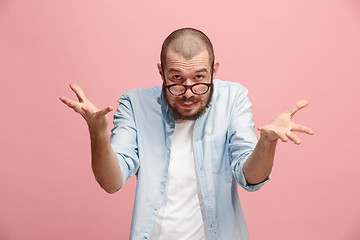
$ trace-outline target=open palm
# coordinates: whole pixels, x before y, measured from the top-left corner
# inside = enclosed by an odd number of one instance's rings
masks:
[[[309,104],[306,100],[301,100],[294,105],[289,109],[276,117],[268,124],[257,129],[261,132],[261,136],[270,141],[272,141],[280,138],[283,142],[287,142],[289,140],[293,141],[296,144],[300,144],[301,142],[300,138],[292,132],[306,133],[312,135],[314,131],[305,126],[295,123],[291,120],[295,113]]]
[[[102,130],[107,128],[108,124],[108,119],[106,115],[114,109],[110,106],[103,109],[99,109],[92,103],[87,99],[83,91],[78,84],[72,83],[70,87],[76,95],[78,99],[78,102],[65,97],[60,97],[61,101],[78,113],[85,119],[88,124],[90,131],[97,131]]]

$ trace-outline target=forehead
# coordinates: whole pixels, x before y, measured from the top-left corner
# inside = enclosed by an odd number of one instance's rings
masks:
[[[202,68],[210,68],[210,57],[207,51],[205,50],[199,53],[190,59],[187,59],[183,56],[174,52],[175,51],[168,51],[166,59],[166,64],[165,64],[167,69],[172,68],[179,68],[179,70],[183,69],[184,70],[190,70],[192,69],[201,67]]]

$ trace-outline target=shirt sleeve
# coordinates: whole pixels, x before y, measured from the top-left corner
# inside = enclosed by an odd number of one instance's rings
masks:
[[[126,95],[123,95],[119,100],[119,105],[114,116],[114,127],[111,132],[111,145],[117,157],[122,173],[123,181],[121,187],[122,187],[127,179],[132,176],[135,175],[139,167],[138,147],[137,140],[137,129],[136,127],[133,109],[130,98]]]
[[[247,89],[243,89],[240,93],[235,101],[229,126],[229,147],[231,162],[231,166],[233,175],[235,179],[245,190],[250,191],[257,191],[262,186],[269,180],[270,176],[267,179],[260,183],[255,185],[249,185],[247,182],[243,173],[243,167],[245,162],[253,151],[256,145],[257,141],[254,129],[255,125],[254,124],[252,112],[252,105],[248,97],[248,93]]]

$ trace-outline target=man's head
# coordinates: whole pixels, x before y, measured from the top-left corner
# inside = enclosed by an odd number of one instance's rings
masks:
[[[219,64],[214,62],[214,54],[212,45],[209,39],[205,34],[198,30],[189,28],[185,28],[174,31],[166,38],[163,44],[161,54],[161,64],[158,64],[158,68],[164,82],[163,87],[163,94],[171,112],[172,116],[176,119],[184,119],[195,120],[204,112],[209,105],[213,92],[212,81],[213,77],[217,71]],[[183,85],[188,86],[187,89],[178,85]],[[188,87],[197,84],[195,87]],[[169,86],[179,84],[174,87]]]
[[[205,50],[209,53],[209,64],[212,64],[214,60],[214,53],[213,46],[209,38],[202,32],[198,30],[191,28],[183,28],[174,31],[164,40],[161,51],[161,63],[166,65],[166,59],[168,51],[172,51],[180,55],[188,60],[192,58],[196,55]]]

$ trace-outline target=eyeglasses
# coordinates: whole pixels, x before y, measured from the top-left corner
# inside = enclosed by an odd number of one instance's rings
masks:
[[[164,87],[166,87],[171,94],[176,96],[180,96],[186,93],[186,92],[189,88],[191,90],[193,94],[198,95],[202,95],[208,92],[209,88],[213,86],[213,77],[214,59],[211,65],[211,74],[210,72],[211,79],[211,83],[197,83],[192,85],[174,84],[170,85],[166,85],[165,80],[166,82],[165,77],[163,65],[161,64],[164,81],[163,83]]]
[[[213,86],[213,83],[198,83],[191,85],[175,84],[169,85],[165,85],[165,82],[164,85],[169,91],[172,95],[179,96],[185,94],[185,92],[189,89],[191,90],[193,94],[198,95],[202,95],[208,92],[209,88]]]

